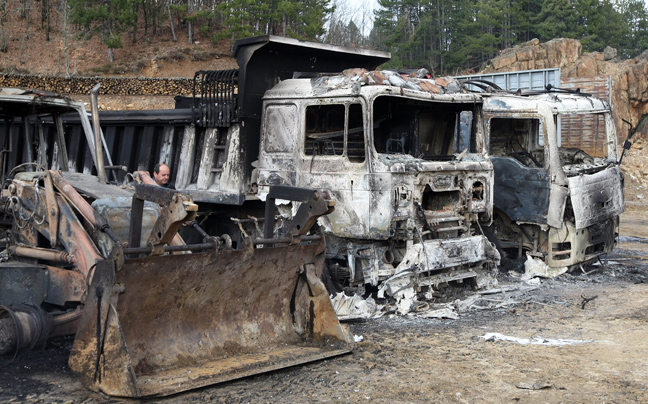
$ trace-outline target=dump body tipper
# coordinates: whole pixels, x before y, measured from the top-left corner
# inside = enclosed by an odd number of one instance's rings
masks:
[[[617,151],[617,138],[609,104],[590,95],[559,92],[519,96],[496,93],[485,97],[484,107],[489,137],[489,146],[495,171],[495,221],[493,229],[501,247],[513,257],[527,253],[556,271],[588,263],[611,251],[617,243],[619,216],[624,211],[623,182]],[[589,145],[588,153],[579,148],[565,146],[574,139],[580,139],[581,131],[585,127],[596,132],[601,142]]]
[[[189,194],[146,184],[146,177],[135,173],[128,176],[136,181],[105,183],[98,181],[96,155],[104,155],[108,179],[117,178],[104,147],[105,138],[95,147],[93,132],[82,105],[52,96],[12,89],[0,91],[0,113],[4,162],[1,213],[8,236],[3,240],[3,259],[0,265],[0,353],[12,353],[43,345],[49,337],[76,334],[69,364],[87,387],[114,396],[133,397],[160,396],[350,352],[353,343],[349,333],[338,321],[321,278],[325,256],[324,236],[310,231],[317,218],[332,211],[335,204],[325,192],[283,187],[271,188],[269,202],[235,212],[260,229],[256,234],[244,232],[241,220],[226,205],[196,204]],[[274,228],[275,197],[301,203],[292,226],[278,236]],[[64,114],[74,113],[82,128],[80,132],[64,124]],[[195,218],[217,216],[228,219],[202,228]],[[271,224],[262,230],[265,216]],[[178,235],[179,230],[186,235],[188,242]],[[241,232],[226,233],[240,226]]]

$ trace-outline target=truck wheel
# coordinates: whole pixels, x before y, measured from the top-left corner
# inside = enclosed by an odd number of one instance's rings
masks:
[[[321,278],[325,286],[329,295],[338,293],[343,291],[343,288],[335,277],[333,277],[329,268],[328,262],[324,262]]]

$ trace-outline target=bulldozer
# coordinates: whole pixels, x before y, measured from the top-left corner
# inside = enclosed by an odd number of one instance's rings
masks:
[[[195,203],[190,194],[154,185],[143,174],[129,173],[127,181],[117,182],[111,171],[122,168],[112,166],[97,120],[93,129],[83,105],[49,93],[0,88],[0,167],[3,183],[0,204],[2,237],[0,259],[0,353],[6,361],[23,350],[43,346],[50,337],[75,334],[69,361],[70,368],[89,389],[118,397],[149,397],[165,395],[348,353],[352,348],[352,335],[338,321],[321,278],[326,249],[323,235],[311,230],[318,218],[333,211],[335,203],[325,191],[281,186],[271,188],[261,218],[241,210],[219,228],[240,231],[221,234],[215,226],[205,229],[195,219],[221,214],[224,218],[232,210],[213,203],[204,208]],[[290,200],[299,206],[293,222],[275,227],[275,200]],[[72,114],[82,121],[82,133],[70,133],[63,123],[66,115]],[[92,103],[96,110],[96,91]],[[85,155],[76,151],[89,150]]]

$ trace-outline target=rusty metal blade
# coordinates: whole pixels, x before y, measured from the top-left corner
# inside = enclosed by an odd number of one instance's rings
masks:
[[[90,387],[110,395],[134,397],[164,395],[308,362],[349,352],[352,346],[350,334],[337,320],[324,286],[319,279],[324,258],[323,241],[314,244],[255,249],[250,244],[243,250],[221,252],[217,254],[168,255],[128,260],[122,269],[114,273],[114,281],[102,287],[113,291],[110,297],[104,296],[101,309],[93,308],[95,286],[90,288],[87,304],[77,337],[75,347],[87,349],[73,349],[70,361],[72,369],[81,373],[82,381]],[[110,310],[105,309],[106,299],[110,298]],[[108,281],[112,276],[97,276]],[[104,328],[97,334],[97,324]],[[101,354],[97,361],[97,345]]]

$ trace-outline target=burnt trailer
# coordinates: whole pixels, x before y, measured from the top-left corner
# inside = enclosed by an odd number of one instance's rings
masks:
[[[499,248],[509,257],[527,257],[527,261],[534,260],[541,264],[538,270],[546,275],[554,275],[587,264],[605,255],[617,245],[619,216],[624,210],[623,175],[621,171],[616,132],[610,103],[587,94],[558,90],[512,94],[496,91],[484,95],[484,109],[489,149],[495,172],[494,222],[491,229],[497,239]],[[603,140],[588,145],[589,154],[582,149],[564,146],[571,139],[580,139],[584,131],[596,133],[591,137]]]

